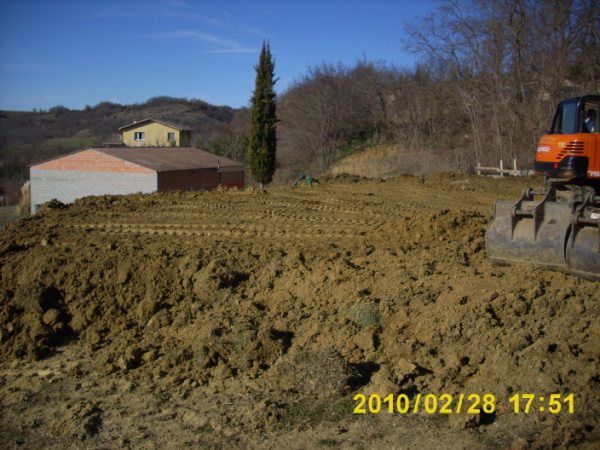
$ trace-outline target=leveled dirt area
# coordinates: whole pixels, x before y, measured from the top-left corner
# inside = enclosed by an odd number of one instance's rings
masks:
[[[252,190],[88,198],[71,206],[49,205],[40,214],[0,230],[0,447],[193,448],[493,448],[541,448],[563,444],[591,448],[598,445],[600,332],[598,283],[530,266],[494,267],[488,261],[483,237],[495,198],[516,198],[523,187],[536,180],[497,180],[440,174],[426,178],[404,177],[380,182],[346,178],[325,181],[314,187],[274,188],[265,193]],[[352,396],[357,392],[426,394],[493,393],[499,405],[495,414],[470,417],[419,414],[354,416]],[[507,399],[515,393],[534,393],[543,397],[555,392],[575,395],[575,413],[514,415]]]

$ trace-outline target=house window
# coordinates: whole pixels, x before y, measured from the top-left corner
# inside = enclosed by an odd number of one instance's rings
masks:
[[[168,141],[171,142],[175,142],[175,133],[173,132],[168,132],[167,137]]]
[[[135,132],[134,135],[134,140],[138,141],[145,140],[145,132]]]

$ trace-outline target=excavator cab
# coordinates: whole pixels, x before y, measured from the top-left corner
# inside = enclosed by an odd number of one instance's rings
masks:
[[[546,176],[546,187],[541,193],[527,188],[518,202],[496,201],[493,218],[486,232],[486,249],[492,262],[502,264],[517,262],[526,262],[561,269],[589,279],[600,280],[600,145],[599,122],[600,95],[588,95],[565,100],[558,105],[549,133],[541,137],[537,147],[534,171]]]
[[[537,149],[534,170],[538,173],[546,175],[549,179],[587,181],[600,180],[600,155],[599,151],[600,141],[599,127],[600,107],[600,96],[589,95],[587,96],[568,99],[562,102],[558,106],[549,132],[540,139]]]

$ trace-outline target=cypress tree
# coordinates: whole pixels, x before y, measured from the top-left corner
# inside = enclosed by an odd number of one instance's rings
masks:
[[[270,183],[274,174],[276,161],[276,126],[277,122],[274,86],[276,81],[274,77],[274,64],[268,43],[263,42],[263,44],[256,71],[255,89],[251,101],[251,124],[248,142],[247,155],[249,172],[262,188],[264,184]]]

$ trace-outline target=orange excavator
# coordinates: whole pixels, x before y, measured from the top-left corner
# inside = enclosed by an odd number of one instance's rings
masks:
[[[517,262],[526,262],[560,269],[585,278],[600,281],[600,95],[588,95],[564,100],[558,105],[550,130],[539,139],[534,166],[535,171],[546,176],[545,189],[538,192],[528,187],[517,202],[505,201],[496,201],[493,218],[486,232],[486,249],[492,262],[502,264]]]

